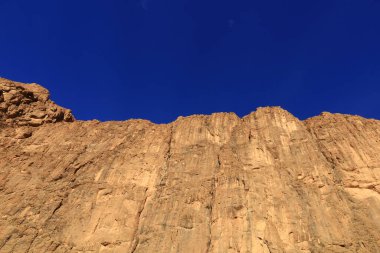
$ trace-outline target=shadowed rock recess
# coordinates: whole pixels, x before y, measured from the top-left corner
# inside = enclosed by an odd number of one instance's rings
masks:
[[[76,121],[70,111],[58,106],[51,101],[47,90],[36,84],[23,84],[0,78],[0,252],[121,252],[125,253],[150,252],[232,252],[276,253],[281,252],[303,253],[310,252],[380,252],[380,121],[349,115],[327,113],[302,121],[279,107],[260,108],[241,119],[233,113],[220,113],[182,117],[169,124],[154,124],[146,120],[129,120],[121,122]]]

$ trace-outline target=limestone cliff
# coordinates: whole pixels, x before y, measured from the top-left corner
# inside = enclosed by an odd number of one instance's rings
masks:
[[[48,92],[37,84],[27,85],[0,78],[0,252],[121,252],[125,253],[152,252],[253,252],[258,253],[297,252],[380,252],[380,121],[355,116],[325,113],[302,122],[286,111],[278,107],[260,108],[241,119],[233,113],[220,113],[182,117],[169,124],[154,124],[145,120],[131,120],[119,122],[76,121],[69,111],[56,105],[48,99]]]

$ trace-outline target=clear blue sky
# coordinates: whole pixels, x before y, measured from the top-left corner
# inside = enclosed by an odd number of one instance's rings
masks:
[[[216,0],[0,0],[0,76],[23,82],[37,82],[48,88],[57,103],[73,110],[76,117],[80,119],[123,120],[131,118],[145,118],[157,123],[173,121],[178,115],[203,114],[222,111],[233,111],[242,116],[259,106],[280,105],[301,119],[316,115],[323,111],[357,114],[380,119],[380,0],[317,0],[313,1],[297,0],[290,1]]]

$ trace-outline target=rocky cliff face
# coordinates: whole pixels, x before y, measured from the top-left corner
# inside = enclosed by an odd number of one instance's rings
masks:
[[[53,123],[63,121],[70,122],[74,120],[74,118],[71,111],[58,106],[48,99],[50,95],[46,89],[36,84],[26,84],[14,82],[0,77],[0,123],[15,126],[39,126],[45,123]]]
[[[169,124],[154,124],[145,120],[131,120],[119,122],[75,121],[70,112],[56,105],[48,99],[48,92],[37,84],[27,85],[0,79],[0,207],[0,252],[205,252],[253,252],[258,253],[295,252],[380,252],[380,121],[355,116],[325,113],[302,122],[280,107],[259,108],[242,119],[232,113],[220,113],[182,117]]]

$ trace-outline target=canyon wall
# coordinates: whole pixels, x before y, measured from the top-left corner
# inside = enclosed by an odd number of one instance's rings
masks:
[[[205,253],[244,252],[265,253],[363,252],[380,253],[380,121],[349,115],[327,113],[302,121],[279,107],[262,107],[242,118],[233,113],[220,113],[182,117],[169,124],[155,124],[145,120],[134,120],[107,122],[75,120],[70,111],[54,104],[49,98],[49,91],[36,84],[23,84],[0,78],[0,252],[120,252],[127,253],[150,252],[200,252]]]

